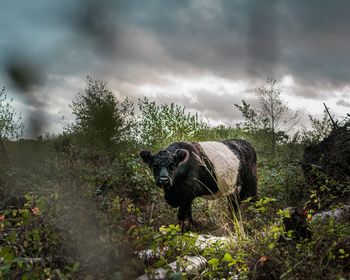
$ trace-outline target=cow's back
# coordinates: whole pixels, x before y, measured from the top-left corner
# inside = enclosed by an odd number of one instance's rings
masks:
[[[224,142],[210,141],[204,142],[198,142],[204,157],[208,158],[207,168],[214,171],[216,179],[217,188],[217,192],[212,194],[203,196],[203,198],[210,199],[216,199],[222,196],[231,194],[237,192],[237,184],[238,172],[240,168],[240,159]]]
[[[236,139],[230,139],[228,140],[224,140],[221,142],[229,147],[231,151],[235,153],[240,159],[240,168],[238,176],[238,184],[242,185],[242,190],[240,195],[242,199],[246,199],[250,196],[254,197],[257,193],[257,156],[255,150],[250,143],[244,140]]]

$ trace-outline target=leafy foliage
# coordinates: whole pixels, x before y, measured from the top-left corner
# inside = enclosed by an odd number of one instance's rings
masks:
[[[123,143],[128,142],[131,136],[131,130],[134,124],[134,110],[133,105],[128,98],[121,103],[118,102],[112,92],[107,88],[105,83],[87,77],[86,87],[83,93],[78,93],[76,100],[71,103],[72,112],[76,117],[76,121],[71,127],[72,132],[78,136],[80,141],[91,149],[101,151],[101,150],[114,151],[123,146]]]
[[[67,259],[57,256],[64,256],[65,252],[62,251],[61,240],[58,229],[52,222],[47,206],[47,200],[43,197],[39,198],[29,194],[25,196],[26,200],[25,204],[19,208],[11,206],[0,211],[0,278],[15,279],[24,279],[59,278],[71,279],[79,267],[79,263],[70,263]]]
[[[326,110],[325,109],[323,115],[322,119],[318,119],[314,117],[311,115],[308,116],[310,121],[311,126],[311,130],[308,130],[304,129],[302,137],[302,141],[308,145],[313,144],[319,143],[322,140],[331,132],[332,128],[333,128],[332,123],[328,115]]]
[[[281,96],[283,88],[281,83],[275,79],[269,77],[263,86],[256,88],[256,93],[259,99],[260,107],[257,109],[252,108],[250,104],[243,100],[241,105],[235,104],[235,105],[241,112],[245,120],[243,124],[238,124],[238,127],[242,127],[258,136],[259,139],[264,139],[269,145],[270,154],[274,157],[276,152],[277,143],[286,142],[289,138],[287,134],[289,132],[293,129],[300,119],[298,112],[292,113],[287,104],[283,101]]]
[[[201,130],[208,128],[208,125],[201,120],[197,114],[186,113],[184,107],[171,103],[170,105],[166,104],[158,105],[154,102],[150,101],[146,98],[139,100],[138,106],[139,105],[140,114],[138,122],[138,134],[142,144],[149,147],[159,148],[163,147],[173,141],[177,141],[186,140],[190,141],[196,139]]]
[[[71,105],[77,120],[61,135],[33,140],[6,141],[6,147],[13,167],[5,169],[6,178],[0,182],[3,191],[0,206],[0,276],[5,279],[132,279],[143,273],[149,273],[158,268],[164,269],[169,279],[217,279],[238,277],[242,279],[333,279],[349,277],[350,259],[349,221],[339,223],[331,218],[320,221],[313,217],[315,210],[334,208],[349,191],[348,185],[333,181],[318,172],[314,174],[315,183],[305,182],[299,163],[303,148],[300,141],[316,141],[322,137],[315,134],[296,136],[291,140],[285,135],[286,127],[275,130],[276,155],[272,157],[270,118],[244,101],[236,106],[245,118],[245,122],[236,128],[225,126],[211,127],[197,115],[188,113],[185,107],[174,104],[157,104],[145,98],[138,101],[136,109],[140,114],[136,117],[134,113],[134,104],[129,100],[117,101],[105,83],[88,78],[85,89]],[[232,221],[226,213],[226,199],[209,202],[199,199],[193,204],[193,212],[199,223],[195,233],[189,232],[182,234],[174,211],[164,202],[162,190],[155,187],[149,171],[139,158],[138,153],[142,148],[158,149],[176,140],[198,141],[227,139],[228,138],[244,138],[252,142],[258,153],[259,196],[255,201],[248,199],[242,205],[242,212]],[[293,213],[288,210],[287,206],[307,207],[306,215],[300,218],[311,232],[311,237],[297,238],[297,232],[287,228],[285,221],[293,219]],[[207,261],[200,271],[193,272],[185,269],[190,264],[185,256],[200,256]],[[156,256],[140,264],[133,252],[149,248]],[[208,246],[202,246],[198,239],[203,234],[226,235],[224,239],[219,238]],[[14,195],[25,195],[25,199],[10,204]],[[272,83],[272,89],[278,100],[280,91]],[[326,121],[321,120],[320,125],[326,129]],[[322,182],[320,189],[314,187],[317,182]],[[313,119],[316,133],[318,122]],[[275,104],[285,106],[284,102]],[[321,135],[328,133],[323,129]],[[175,261],[176,267],[170,267]]]
[[[22,122],[21,121],[21,116],[16,116],[16,113],[11,105],[12,101],[11,99],[9,102],[5,92],[5,88],[0,89],[0,139],[18,139],[22,134],[24,126]]]
[[[262,118],[258,116],[258,114],[251,106],[251,105],[244,100],[243,99],[241,105],[237,104],[233,105],[238,108],[245,120],[244,120],[243,124],[238,124],[238,127],[246,130],[252,132],[256,132],[260,130],[267,130],[268,126],[268,122],[269,120],[265,117]]]
[[[275,133],[283,130],[288,132],[294,127],[299,120],[298,112],[291,114],[290,110],[285,102],[284,103],[281,96],[282,92],[282,84],[273,78],[268,78],[265,85],[256,89],[256,92],[259,98],[260,106],[260,114],[263,119],[268,120],[268,127],[271,132]]]

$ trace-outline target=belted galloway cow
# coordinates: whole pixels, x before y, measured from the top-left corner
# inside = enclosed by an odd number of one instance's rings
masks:
[[[200,197],[207,199],[216,199],[224,196],[228,197],[230,207],[230,211],[237,210],[239,201],[256,196],[257,192],[257,180],[256,153],[253,147],[245,140],[229,139],[231,140],[198,142],[175,142],[153,155],[147,150],[140,151],[140,155],[143,161],[148,164],[153,173],[156,185],[164,189],[164,196],[167,203],[176,208],[179,207],[178,214],[179,222],[183,229],[186,220],[193,224],[191,204],[195,198]]]

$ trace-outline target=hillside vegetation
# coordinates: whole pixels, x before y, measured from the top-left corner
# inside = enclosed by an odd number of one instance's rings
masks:
[[[34,140],[21,139],[23,126],[2,90],[0,97],[0,279],[133,279],[145,273],[151,275],[156,268],[164,268],[168,279],[350,279],[350,219],[312,218],[316,213],[337,208],[348,202],[350,188],[348,173],[339,180],[317,168],[311,167],[313,181],[305,180],[301,163],[305,147],[318,144],[334,130],[327,114],[321,121],[310,116],[311,130],[292,133],[299,114],[292,114],[280,98],[281,90],[275,80],[269,79],[265,85],[257,90],[262,108],[252,108],[246,101],[232,106],[232,110],[240,110],[245,121],[236,125],[212,127],[206,120],[195,114],[188,113],[184,107],[174,104],[158,104],[145,98],[135,103],[128,99],[117,101],[106,84],[88,77],[86,85],[71,103],[72,112],[76,118],[73,123],[65,123],[62,134],[41,136]],[[177,224],[176,211],[166,204],[161,189],[155,186],[149,169],[139,158],[139,151],[146,148],[154,152],[176,140],[198,141],[226,139],[230,138],[246,139],[257,149],[259,197],[254,201],[249,199],[242,204],[240,214],[231,220],[225,198],[214,201],[195,199],[193,215],[200,225],[184,235]],[[202,256],[207,261],[200,270],[191,272],[181,269],[187,265],[185,256]],[[203,248],[196,241],[201,234],[227,237],[227,242],[218,241]],[[285,226],[295,218],[302,220],[310,234],[300,235],[298,228]],[[140,259],[136,253],[148,249],[156,256],[146,260]],[[349,117],[338,121],[338,125],[348,132]],[[271,111],[266,100],[272,100],[279,110]],[[175,270],[168,265],[174,261],[178,263]]]

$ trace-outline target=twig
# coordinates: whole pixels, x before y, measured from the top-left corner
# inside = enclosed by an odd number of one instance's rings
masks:
[[[152,221],[153,212],[154,208],[154,202],[152,202],[152,204],[150,214],[149,221],[149,225],[151,225]]]
[[[337,129],[338,126],[337,125],[333,119],[330,113],[328,108],[325,103],[323,103],[324,107],[325,107],[326,111],[327,112],[330,119],[332,123],[334,129]]]

